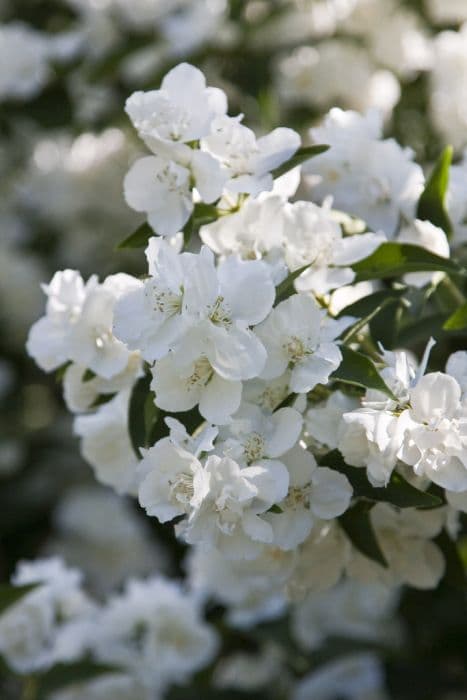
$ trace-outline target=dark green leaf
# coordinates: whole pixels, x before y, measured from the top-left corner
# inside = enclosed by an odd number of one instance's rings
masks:
[[[278,514],[284,513],[281,507],[279,505],[275,504],[272,506],[271,506],[267,512]]]
[[[289,171],[314,157],[323,153],[330,149],[329,145],[317,144],[300,148],[296,152],[289,160],[282,164],[272,171],[273,178],[278,178]]]
[[[23,597],[37,588],[39,584],[35,583],[33,584],[19,586],[15,586],[8,584],[0,584],[0,615],[7,611],[9,607],[20,601]]]
[[[392,242],[386,242],[381,245],[371,256],[354,264],[352,268],[356,274],[355,282],[396,277],[413,272],[425,272],[440,271],[455,275],[465,275],[467,271],[449,259],[438,256],[421,247],[415,245]]]
[[[72,364],[70,360],[59,367],[55,372],[55,378],[57,382],[59,382],[63,381],[66,372],[69,366]]]
[[[381,377],[372,361],[364,355],[345,346],[341,346],[341,350],[343,359],[338,369],[331,375],[331,379],[338,380],[350,384],[380,391],[397,402],[397,399]]]
[[[308,264],[290,273],[276,288],[276,292],[275,305],[277,305],[281,302],[285,300],[295,293],[294,281],[307,269],[311,266]]]
[[[48,698],[50,693],[65,688],[74,684],[85,683],[107,674],[117,674],[122,672],[118,667],[97,663],[90,660],[85,660],[73,663],[63,663],[57,664],[47,672],[37,677],[39,685],[39,699]]]
[[[144,222],[129,236],[117,245],[117,250],[130,249],[136,249],[146,247],[150,238],[156,235],[156,234],[146,221]]]
[[[111,401],[116,395],[116,393],[111,393],[107,394],[102,394],[98,395],[94,401],[90,406],[91,409],[97,408]]]
[[[95,372],[88,368],[89,369],[86,369],[82,376],[82,381],[84,382],[88,382],[94,379],[96,376]]]
[[[467,301],[457,309],[447,320],[443,325],[443,329],[448,331],[455,330],[461,330],[467,328]]]
[[[386,290],[381,290],[366,296],[347,306],[340,311],[337,317],[339,318],[343,316],[356,316],[360,318],[367,317],[384,302],[390,300],[399,301],[405,291],[404,289],[390,289]]]
[[[417,219],[427,220],[443,229],[447,236],[450,237],[453,231],[451,222],[446,207],[446,196],[449,184],[449,172],[452,160],[453,150],[451,146],[447,146],[442,153],[437,161],[422,193],[419,200],[417,210]]]
[[[140,454],[139,447],[147,447],[146,440],[146,403],[148,398],[151,394],[150,387],[151,379],[150,375],[145,375],[136,382],[133,388],[129,404],[128,427],[131,443],[136,455],[140,458]]]
[[[354,546],[365,556],[371,559],[384,567],[387,567],[387,562],[376,538],[370,517],[370,512],[373,504],[362,502],[358,502],[344,513],[339,519],[340,524]]]
[[[443,578],[444,582],[453,588],[464,592],[465,593],[467,589],[467,578],[463,562],[455,542],[449,536],[447,532],[444,530],[435,538],[434,542],[438,545],[442,552],[444,557],[446,566],[445,573]]]
[[[443,500],[437,495],[419,490],[406,481],[400,474],[393,472],[386,487],[373,487],[368,481],[365,468],[361,467],[353,467],[346,464],[339,450],[333,450],[319,459],[320,465],[329,467],[344,474],[348,479],[354,491],[355,496],[375,502],[386,502],[401,508],[433,508],[443,505]]]

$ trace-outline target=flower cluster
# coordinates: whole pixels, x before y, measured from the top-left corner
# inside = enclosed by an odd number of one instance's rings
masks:
[[[426,182],[411,152],[382,137],[379,116],[332,110],[321,127],[311,131],[310,137],[331,147],[299,150],[300,138],[294,131],[280,128],[258,139],[238,118],[228,117],[226,95],[219,89],[207,87],[201,71],[182,63],[165,76],[160,90],[134,93],[125,107],[139,135],[154,154],[135,161],[125,179],[126,202],[145,213],[153,231],[145,232],[147,272],[141,279],[122,273],[85,283],[76,271],[58,272],[44,290],[48,298],[46,315],[32,327],[27,349],[45,371],[62,368],[66,404],[77,416],[74,423],[84,456],[94,468],[97,479],[121,493],[136,495],[143,510],[161,523],[174,522],[176,536],[193,547],[187,567],[194,589],[230,606],[233,624],[247,625],[278,614],[289,597],[330,588],[343,577],[395,587],[405,582],[422,589],[436,586],[445,569],[440,547],[432,541],[446,526],[453,535],[458,512],[464,510],[467,490],[466,390],[467,352],[451,355],[445,373],[427,371],[431,341],[419,366],[410,352],[374,346],[369,358],[358,352],[378,307],[365,319],[357,301],[380,295],[383,303],[414,303],[401,297],[401,290],[432,290],[444,283],[443,261],[453,265],[445,230],[423,218],[420,201]],[[387,294],[375,279],[360,283],[357,272],[386,246],[432,255],[432,267],[411,265]],[[372,534],[370,544],[355,537],[355,518]],[[302,161],[307,201],[295,198]],[[366,468],[367,491],[360,484],[361,467]],[[209,221],[197,215],[201,207],[209,207]],[[187,231],[199,232],[201,245],[188,237]],[[443,505],[450,507],[418,510],[417,505]],[[350,390],[355,383],[367,391]]]
[[[21,673],[43,672],[58,662],[69,663],[88,655],[96,663],[107,665],[106,675],[96,681],[76,683],[76,688],[46,696],[56,698],[137,698],[152,700],[174,684],[183,684],[198,670],[210,663],[216,651],[217,639],[215,631],[202,620],[199,604],[191,594],[175,583],[159,576],[141,580],[130,580],[121,594],[110,596],[103,605],[92,600],[81,587],[81,575],[77,570],[67,568],[59,558],[52,558],[21,563],[13,579],[14,589],[18,588],[19,598],[0,619],[0,636],[1,652],[8,664]]]

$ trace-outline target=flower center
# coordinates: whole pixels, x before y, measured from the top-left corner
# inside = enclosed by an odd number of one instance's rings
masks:
[[[209,318],[214,325],[220,325],[228,328],[232,325],[232,321],[230,317],[230,311],[227,306],[224,302],[224,296],[218,296],[216,300],[210,309]]]
[[[250,464],[262,458],[263,457],[265,444],[263,437],[259,433],[254,432],[249,435],[244,444],[244,452],[246,460]]]
[[[289,359],[290,363],[294,364],[304,359],[306,356],[311,354],[311,350],[307,348],[307,347],[302,339],[296,336],[292,336],[284,343],[283,348],[285,352]]]
[[[180,313],[182,308],[183,292],[181,287],[179,295],[167,289],[159,289],[156,285],[148,284],[144,294],[149,300],[153,310],[170,317]]]
[[[186,380],[186,385],[188,391],[196,387],[205,387],[213,375],[214,371],[207,357],[202,355],[194,364],[193,372]]]

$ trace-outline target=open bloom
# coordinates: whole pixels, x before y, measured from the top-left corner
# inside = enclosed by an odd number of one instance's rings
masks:
[[[261,377],[265,379],[275,378],[283,374],[287,368],[291,368],[289,387],[292,392],[308,392],[319,383],[327,384],[330,375],[340,364],[342,356],[338,346],[334,341],[350,322],[345,317],[337,321],[326,316],[325,310],[320,309],[312,297],[304,294],[296,294],[281,302],[255,331],[267,350],[267,359]]]
[[[132,94],[126,102],[125,109],[137,131],[152,151],[157,154],[165,151],[165,154],[177,153],[176,145],[196,141],[208,135],[213,119],[226,113],[227,109],[227,100],[224,92],[218,88],[206,87],[206,81],[202,72],[190,64],[181,63],[166,74],[159,89],[146,92],[139,91]]]
[[[258,139],[252,130],[240,123],[242,115],[237,117],[222,116],[213,121],[211,133],[201,141],[202,148],[214,156],[220,161],[230,177],[226,185],[226,189],[238,193],[248,193],[256,195],[263,191],[273,189],[273,176],[271,171],[289,159],[296,152],[300,145],[300,136],[290,128],[278,128]]]
[[[321,520],[331,520],[339,516],[349,507],[353,490],[346,476],[327,467],[318,467],[312,454],[298,445],[281,457],[290,474],[290,483],[287,497],[278,505],[281,512],[268,514],[268,519],[274,531],[274,540],[277,545],[285,550],[294,549],[309,536],[316,521]]]
[[[273,543],[273,531],[271,525],[261,516],[286,495],[289,481],[287,470],[282,463],[275,460],[260,461],[252,466],[242,468],[231,458],[212,455],[207,458],[202,470],[198,470],[193,481],[193,509],[186,522],[182,522],[179,526],[187,542],[192,544],[199,543],[219,549],[226,556],[233,559],[254,558],[258,554],[261,543],[269,544]]]

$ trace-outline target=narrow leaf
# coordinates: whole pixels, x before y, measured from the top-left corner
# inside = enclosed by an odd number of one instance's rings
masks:
[[[340,524],[354,546],[358,550],[365,556],[371,559],[387,569],[387,562],[377,540],[370,518],[370,513],[372,505],[364,502],[358,502],[343,514],[339,519]]]
[[[310,267],[310,263],[290,273],[276,288],[276,294],[275,305],[277,305],[295,293],[294,281],[307,269]]]
[[[466,270],[460,267],[450,259],[438,256],[421,247],[415,245],[392,242],[384,243],[368,257],[354,264],[352,268],[356,274],[355,282],[396,277],[413,272],[426,272],[439,271],[455,275],[466,275]]]
[[[8,584],[0,584],[0,614],[4,613],[12,606],[21,600],[25,596],[37,588],[40,584],[35,583],[21,586],[15,586]]]
[[[457,330],[461,330],[467,328],[467,301],[457,309],[447,320],[443,325],[443,329],[448,331]]]
[[[356,497],[364,498],[373,502],[386,502],[401,508],[435,508],[443,505],[443,499],[432,493],[421,491],[410,484],[399,474],[394,471],[386,487],[373,487],[369,482],[366,475],[366,470],[362,467],[354,467],[347,465],[339,451],[335,449],[321,457],[319,461],[320,465],[330,467],[344,474],[348,479],[354,491]]]
[[[372,361],[364,355],[345,346],[341,346],[341,350],[343,358],[341,364],[335,372],[331,375],[331,379],[358,386],[368,389],[373,389],[382,392],[390,398],[397,401],[397,399],[381,377]]]
[[[145,408],[147,399],[150,392],[150,387],[151,379],[150,375],[145,375],[136,382],[133,388],[129,404],[128,423],[128,427],[131,443],[137,457],[141,458],[139,447],[146,447],[146,437]]]
[[[142,248],[146,247],[150,238],[156,235],[156,234],[146,221],[144,222],[129,236],[117,245],[117,250]]]
[[[300,148],[296,152],[290,159],[282,164],[272,171],[273,178],[277,178],[279,177],[312,158],[325,152],[330,149],[329,145],[317,144]]]
[[[453,149],[451,146],[447,146],[441,154],[433,169],[419,200],[417,210],[417,219],[427,220],[443,229],[447,236],[450,237],[453,231],[451,222],[446,207],[446,196],[449,184],[449,172],[452,161]]]

